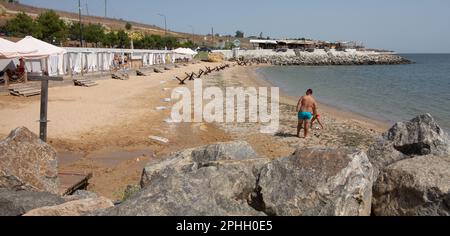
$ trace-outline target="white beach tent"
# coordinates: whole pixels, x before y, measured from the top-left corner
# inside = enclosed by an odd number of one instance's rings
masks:
[[[31,53],[38,51],[37,50],[31,49],[27,49],[23,48],[15,43],[5,39],[1,38],[0,39],[0,59],[13,59],[21,57],[24,55]]]
[[[191,55],[189,56],[194,56],[198,53],[189,48],[178,48],[172,51],[173,52],[178,54]]]
[[[178,48],[174,50],[171,51],[174,53],[175,53],[173,60],[175,61],[175,59],[184,58],[193,59],[193,57],[197,54],[198,54],[197,52],[192,50],[193,49],[187,48]]]
[[[21,55],[26,59],[31,59],[31,61],[27,61],[27,68],[29,72],[41,72],[36,66],[36,59],[40,59],[44,60],[47,68],[48,74],[51,76],[60,75],[64,75],[64,55],[66,52],[66,50],[62,48],[53,45],[40,40],[36,39],[31,36],[28,36],[16,43],[20,48],[28,50],[37,50],[32,53]],[[41,64],[41,69],[43,65]],[[41,62],[42,64],[42,60],[39,61]]]

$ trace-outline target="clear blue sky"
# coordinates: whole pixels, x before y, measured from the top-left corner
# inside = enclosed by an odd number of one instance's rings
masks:
[[[214,26],[214,32],[222,34],[233,34],[238,30],[244,31],[246,36],[257,35],[261,32],[266,36],[278,38],[295,37],[305,37],[317,39],[334,41],[341,40],[351,40],[362,42],[369,47],[391,49],[400,52],[428,52],[432,53],[443,52],[450,53],[450,0],[444,0],[316,0],[312,1],[294,0],[200,0],[108,0],[108,16],[128,20],[163,26],[163,19],[156,14],[161,13],[167,16],[168,26],[171,30],[191,32],[190,25],[194,26],[196,33],[207,34]],[[78,8],[78,0],[20,0],[20,2],[31,5],[77,12]],[[104,0],[81,0],[84,15],[86,12],[86,1],[90,15],[104,15]]]

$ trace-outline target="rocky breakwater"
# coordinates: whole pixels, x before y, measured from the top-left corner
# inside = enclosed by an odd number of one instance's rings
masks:
[[[330,53],[317,54],[313,53],[299,53],[295,56],[277,55],[252,57],[254,56],[243,57],[243,60],[255,63],[263,63],[280,66],[295,65],[320,66],[337,65],[387,65],[410,64],[413,62],[398,55],[392,54],[370,54],[358,53],[354,54],[350,53],[340,53],[336,54]]]
[[[274,160],[258,156],[248,143],[239,142],[222,143],[186,150],[170,154],[160,160],[149,163],[143,172],[141,183],[142,190],[117,206],[96,213],[99,215],[112,215],[139,216],[146,215],[207,216],[211,215],[230,216],[235,215],[258,216],[272,215],[283,216],[314,215],[369,215],[371,206],[372,167],[365,153],[360,151],[343,149],[336,150],[326,149],[299,150],[291,156]]]

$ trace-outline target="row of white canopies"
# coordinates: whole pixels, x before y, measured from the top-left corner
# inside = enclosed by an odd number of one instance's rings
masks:
[[[142,60],[144,66],[148,65],[163,64],[173,62],[178,58],[186,57],[191,59],[197,53],[191,49],[179,48],[172,51],[150,50],[139,50],[103,49],[73,48],[61,48],[34,38],[29,35],[16,43],[0,38],[0,59],[11,59],[24,58],[26,61],[27,72],[38,72],[47,71],[50,76],[63,75],[71,73],[79,73],[83,70],[89,71],[95,71],[108,70],[113,66],[115,55],[126,54],[137,56]]]

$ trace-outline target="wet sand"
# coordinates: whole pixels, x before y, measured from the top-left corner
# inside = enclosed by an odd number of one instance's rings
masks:
[[[260,134],[258,124],[247,123],[234,124],[183,123],[177,124],[163,122],[170,117],[170,108],[175,101],[165,102],[161,99],[170,97],[173,89],[179,86],[174,76],[184,77],[186,72],[197,71],[206,65],[213,67],[219,63],[202,63],[173,69],[162,74],[153,73],[145,77],[131,77],[129,81],[100,80],[98,86],[90,88],[68,86],[49,88],[49,143],[57,149],[60,160],[60,172],[93,173],[93,177],[90,183],[89,190],[111,199],[120,200],[126,185],[138,185],[143,167],[150,159],[161,158],[165,154],[178,150],[212,143],[236,140],[244,140],[250,143],[260,155],[275,158],[291,154],[298,147],[339,147],[344,146],[365,148],[373,142],[375,137],[387,128],[387,124],[380,123],[355,114],[341,112],[331,107],[320,105],[321,112],[326,130],[314,130],[311,138],[306,140],[294,137],[297,123],[295,110],[296,98],[281,95],[281,122],[280,131],[276,134]],[[23,125],[38,134],[39,97],[27,98],[0,95],[0,115],[2,119],[0,126],[0,136],[4,137],[13,129]],[[270,86],[266,81],[259,80],[256,75],[255,67],[240,67],[236,66],[221,72],[216,72],[203,78],[204,86]],[[150,135],[167,138],[170,142],[166,144],[149,139]],[[158,106],[166,106],[169,110],[157,111]],[[193,82],[187,82],[187,87],[193,89]]]

